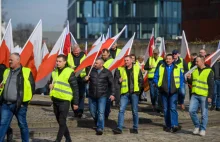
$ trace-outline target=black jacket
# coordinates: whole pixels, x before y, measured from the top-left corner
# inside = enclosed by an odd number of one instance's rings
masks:
[[[108,91],[112,92],[111,93],[110,95],[115,95],[114,91],[115,91],[114,83],[112,73],[107,69],[103,67],[103,69],[99,74],[98,71],[94,68],[93,68],[90,74],[89,83],[89,95],[87,96],[94,98],[99,98],[104,96],[108,97],[109,96]]]
[[[5,72],[6,66],[4,64],[0,64],[0,82],[2,82],[3,78],[4,70]]]
[[[129,93],[134,93],[139,95],[141,90],[143,89],[143,84],[144,82],[142,73],[140,70],[138,77],[138,81],[139,91],[137,92],[131,92]],[[133,69],[131,74],[130,72],[130,79],[129,83],[130,83],[129,85],[128,83],[130,90],[134,90],[134,82]],[[120,72],[119,70],[116,70],[115,75],[115,80],[118,80],[118,82],[120,77],[121,79]]]
[[[28,102],[23,102],[24,92],[24,79],[22,71],[22,65],[19,74],[18,72],[17,79],[17,94],[18,92],[17,96],[16,109],[16,111],[20,108],[22,104],[28,104]],[[35,88],[35,82],[32,74],[30,71],[29,79],[31,86],[32,91],[32,95],[34,94]],[[5,101],[3,100],[3,96],[2,94],[0,98],[1,102]],[[4,90],[3,91],[4,93]]]

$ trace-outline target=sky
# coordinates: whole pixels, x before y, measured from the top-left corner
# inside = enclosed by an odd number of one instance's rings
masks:
[[[13,20],[12,21],[12,25],[14,29],[18,23],[31,24],[36,25],[40,19],[42,19],[43,27],[43,31],[62,31],[65,20],[66,22],[67,16],[67,10],[68,0],[2,0],[2,3],[3,11],[7,13],[6,18],[6,24],[9,19]]]

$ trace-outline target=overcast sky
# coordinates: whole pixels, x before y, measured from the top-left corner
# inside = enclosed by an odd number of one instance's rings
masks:
[[[67,6],[68,0],[2,0],[3,11],[7,12],[6,18],[8,21],[11,17],[13,28],[14,26],[15,28],[18,23],[23,23],[27,24],[32,23],[30,24],[36,25],[40,19],[42,19],[43,25],[43,30],[46,31],[62,31],[64,23],[67,18]]]

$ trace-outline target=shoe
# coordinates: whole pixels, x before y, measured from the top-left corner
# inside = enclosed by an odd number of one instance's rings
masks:
[[[96,134],[97,135],[102,135],[103,134],[103,130],[99,129],[97,129]]]
[[[171,128],[164,126],[163,129],[163,131],[167,132],[171,132]]]
[[[144,98],[143,101],[146,102],[147,102],[147,98]]]
[[[71,138],[69,138],[64,141],[66,142],[72,142]]]
[[[171,128],[171,132],[174,133],[180,130],[181,130],[181,126],[174,126]]]
[[[133,129],[133,133],[136,134],[138,134],[138,129]]]
[[[216,108],[216,111],[220,111],[220,108]]]
[[[199,134],[199,128],[194,128],[193,133],[195,135]]]
[[[206,132],[205,130],[201,130],[199,133],[200,136],[205,136]]]
[[[122,134],[122,130],[118,128],[114,129],[113,128],[113,133],[116,134]]]
[[[7,133],[7,142],[12,142],[13,140],[13,129],[9,127]]]
[[[82,118],[83,113],[82,115],[82,113],[78,113],[77,116],[78,118]]]
[[[213,105],[210,107],[210,111],[213,111],[215,109],[215,105]]]

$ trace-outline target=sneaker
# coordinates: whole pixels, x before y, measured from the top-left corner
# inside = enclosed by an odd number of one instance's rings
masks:
[[[201,130],[199,133],[200,136],[205,136],[206,132],[205,130]]]
[[[103,134],[103,130],[99,129],[97,129],[96,134],[98,135],[102,135]]]
[[[171,128],[169,127],[164,126],[163,129],[163,131],[167,132],[171,132]]]
[[[216,111],[220,111],[220,108],[216,108]]]
[[[171,132],[174,133],[180,130],[181,130],[181,126],[180,125],[178,126],[174,126],[171,128]]]
[[[215,109],[215,105],[213,105],[210,107],[210,111],[213,111]]]
[[[113,128],[113,133],[116,134],[122,134],[122,130],[118,128],[114,129]]]
[[[194,128],[193,133],[195,135],[199,134],[199,128]]]
[[[136,134],[138,134],[138,130],[137,129],[133,129],[133,133]]]

